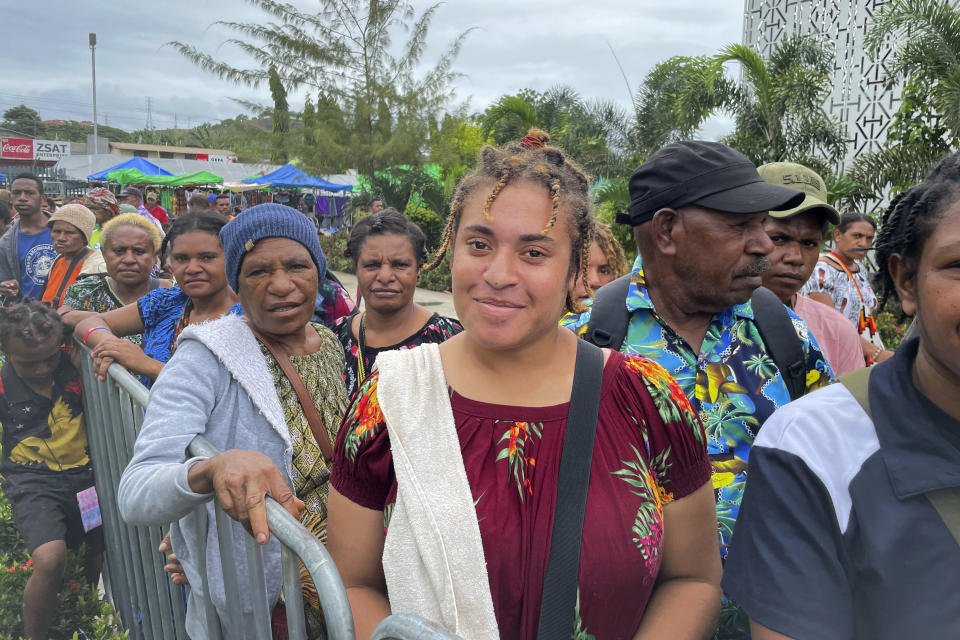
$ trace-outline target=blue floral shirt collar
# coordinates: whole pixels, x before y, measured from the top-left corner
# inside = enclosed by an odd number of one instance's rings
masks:
[[[626,298],[626,307],[629,312],[641,309],[655,311],[655,307],[646,287],[642,256],[638,253],[632,268],[631,279]],[[754,316],[750,302],[735,305],[717,314],[715,320],[719,320],[721,324],[725,324],[734,317],[753,319]]]

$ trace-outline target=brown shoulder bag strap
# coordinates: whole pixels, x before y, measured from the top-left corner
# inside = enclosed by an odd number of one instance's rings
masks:
[[[314,437],[326,461],[332,461],[333,455],[333,445],[314,401],[307,390],[301,377],[295,369],[286,351],[283,346],[259,332],[251,326],[254,335],[266,346],[277,362],[285,376],[289,380],[295,391]]]

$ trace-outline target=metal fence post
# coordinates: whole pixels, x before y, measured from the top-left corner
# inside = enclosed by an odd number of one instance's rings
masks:
[[[149,392],[131,374],[116,363],[109,368],[106,382],[96,378],[88,349],[78,344],[83,356],[81,371],[83,381],[85,421],[107,546],[105,580],[108,595],[134,640],[187,640],[183,589],[172,584],[164,571],[165,558],[157,549],[164,532],[160,527],[135,527],[125,524],[120,517],[117,496],[120,477],[131,457],[149,399]],[[280,542],[282,581],[290,640],[307,640],[298,563],[302,561],[316,588],[330,640],[354,640],[353,616],[340,575],[324,546],[277,502],[267,495],[266,506],[270,532]],[[206,637],[212,640],[240,637],[243,622],[240,589],[249,589],[257,638],[271,638],[271,613],[267,596],[262,550],[247,532],[225,514],[215,500],[213,525],[216,529],[228,611],[227,619],[220,619],[211,600],[207,571],[207,536],[202,534],[199,554],[203,592],[202,604],[207,615]],[[458,640],[455,636],[414,615],[391,615],[378,628],[373,638],[381,640]],[[232,543],[236,534],[244,537],[249,584],[239,585]],[[220,453],[201,436],[196,436],[188,447],[189,455],[211,457]],[[195,509],[197,523],[209,521],[205,504]]]

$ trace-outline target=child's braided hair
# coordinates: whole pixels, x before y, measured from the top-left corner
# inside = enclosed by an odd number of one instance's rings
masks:
[[[552,214],[543,232],[548,233],[554,226],[562,210],[568,217],[572,249],[569,275],[574,275],[579,268],[585,283],[593,232],[588,177],[578,166],[565,157],[564,151],[548,145],[550,135],[538,129],[531,129],[520,143],[511,143],[500,149],[487,145],[480,153],[477,167],[461,179],[455,192],[444,231],[442,243],[433,260],[425,269],[432,270],[440,265],[459,226],[465,201],[480,187],[494,185],[483,205],[483,215],[489,220],[491,206],[504,187],[513,182],[527,181],[542,187],[551,198]],[[577,314],[587,309],[568,293],[566,309]],[[586,284],[589,296],[593,293]]]
[[[67,340],[69,330],[63,323],[55,310],[48,305],[27,297],[23,302],[0,309],[0,348],[7,350],[13,338],[19,339],[27,348],[36,348],[46,343],[54,336],[61,340]]]
[[[880,308],[885,308],[888,300],[899,298],[888,268],[888,261],[893,254],[899,255],[910,278],[915,277],[925,243],[933,233],[940,219],[950,206],[960,199],[960,153],[955,153],[940,161],[928,175],[925,181],[897,195],[891,202],[882,219],[882,224],[875,243],[875,254],[879,270],[874,277],[874,286],[881,301]]]

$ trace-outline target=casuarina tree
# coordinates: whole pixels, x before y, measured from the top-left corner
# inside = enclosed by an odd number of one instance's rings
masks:
[[[237,67],[183,42],[169,43],[188,59],[210,73],[240,85],[259,87],[267,81],[271,64],[288,90],[303,88],[332,100],[343,114],[342,127],[349,140],[345,147],[338,138],[333,154],[346,152],[343,168],[354,167],[369,175],[377,168],[400,164],[416,164],[422,161],[422,144],[428,132],[428,123],[448,101],[455,73],[452,65],[469,30],[459,33],[425,72],[426,35],[439,4],[433,4],[418,13],[410,2],[399,0],[318,0],[315,11],[301,10],[292,4],[271,0],[247,0],[266,14],[265,19],[251,22],[218,21],[236,35],[226,41],[247,54],[253,62],[249,67]],[[317,153],[322,155],[325,137],[317,136]],[[394,36],[403,33],[403,43],[394,43]]]
[[[289,130],[289,123],[290,117],[286,91],[275,67],[271,65],[268,70],[270,91],[274,102],[273,117],[273,151],[271,155],[271,161],[278,164],[285,164],[288,158],[285,144]]]

